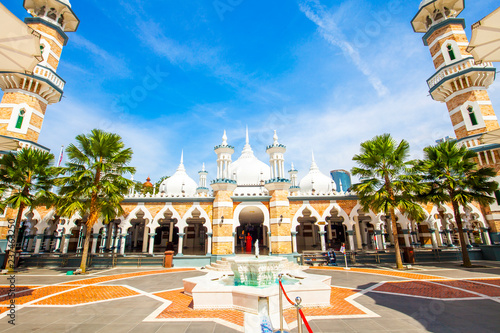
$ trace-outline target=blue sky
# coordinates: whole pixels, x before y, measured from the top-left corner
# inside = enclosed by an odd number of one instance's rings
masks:
[[[184,162],[189,174],[196,180],[203,161],[212,180],[216,170],[216,156],[212,148],[220,143],[223,130],[227,130],[228,142],[236,148],[233,160],[238,158],[244,145],[245,125],[249,127],[251,144],[256,155],[267,162],[265,146],[272,143],[273,130],[277,130],[280,140],[288,149],[285,157],[288,168],[292,161],[303,177],[309,170],[312,149],[319,167],[325,173],[335,169],[352,169],[352,156],[357,153],[361,142],[383,133],[391,133],[395,138],[409,140],[414,157],[420,157],[422,148],[445,136],[454,135],[445,104],[433,101],[428,94],[426,80],[435,72],[428,49],[422,44],[421,35],[413,32],[410,22],[418,10],[419,0],[402,1],[346,0],[283,0],[277,1],[249,0],[193,0],[189,1],[155,0],[92,0],[80,1],[72,0],[73,9],[81,21],[78,32],[69,34],[69,42],[63,51],[58,73],[67,82],[63,101],[48,108],[39,142],[57,155],[61,146],[72,142],[75,136],[97,127],[120,134],[134,151],[133,165],[137,168],[135,179],[144,180],[149,174],[154,181],[164,175],[171,175],[178,166],[181,150],[184,150]],[[470,38],[470,25],[498,7],[498,0],[469,0],[461,17],[466,19],[466,32]],[[27,16],[20,0],[3,3],[21,19]],[[500,86],[497,81],[489,90],[494,107],[500,107]]]

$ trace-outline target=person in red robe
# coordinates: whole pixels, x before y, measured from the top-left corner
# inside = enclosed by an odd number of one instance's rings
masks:
[[[252,249],[252,237],[249,232],[246,237],[246,251],[247,253],[251,253]]]

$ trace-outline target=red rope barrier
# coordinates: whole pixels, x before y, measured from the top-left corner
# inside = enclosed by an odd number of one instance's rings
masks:
[[[313,333],[313,332],[306,318],[301,309],[299,309],[299,312],[306,327],[309,333]],[[280,287],[282,290],[284,295],[287,300],[291,305],[295,306],[295,303],[291,300],[290,299],[286,293],[286,292],[280,280],[279,282]]]
[[[282,290],[285,297],[290,304],[294,306],[296,304],[291,300],[290,299],[286,293],[286,292],[280,280],[279,283],[279,284]]]
[[[299,309],[299,312],[306,327],[309,333],[313,333],[313,332],[305,316],[302,311],[302,309]]]

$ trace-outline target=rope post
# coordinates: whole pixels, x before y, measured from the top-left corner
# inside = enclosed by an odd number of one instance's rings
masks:
[[[283,332],[283,302],[282,298],[283,296],[283,292],[281,287],[281,283],[283,275],[281,272],[278,276],[279,282],[279,306],[280,324],[280,332]]]
[[[302,333],[302,319],[300,313],[301,305],[300,305],[302,301],[300,297],[297,296],[295,299],[296,304],[295,304],[297,312],[297,321],[298,333]]]

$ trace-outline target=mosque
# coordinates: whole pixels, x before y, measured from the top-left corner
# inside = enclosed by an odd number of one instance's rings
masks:
[[[122,203],[125,214],[108,224],[99,221],[92,229],[91,253],[141,254],[152,255],[174,250],[177,258],[226,256],[242,252],[238,236],[243,232],[258,241],[260,253],[289,256],[309,250],[338,249],[343,242],[351,251],[386,250],[394,243],[390,221],[386,215],[363,211],[355,193],[351,193],[343,177],[332,177],[322,172],[312,156],[309,172],[299,181],[297,170],[292,166],[289,171],[285,166],[286,145],[280,143],[276,131],[265,148],[269,161],[260,161],[254,154],[247,131],[246,142],[237,160],[233,157],[235,150],[224,132],[221,143],[215,147],[217,174],[210,177],[204,166],[198,174],[198,182],[187,174],[182,156],[176,173],[162,182],[157,193],[137,194],[132,188]],[[446,103],[458,141],[479,153],[478,163],[500,169],[499,146],[481,144],[480,135],[499,127],[486,90],[495,78],[495,68],[490,64],[477,65],[466,49],[468,44],[464,20],[457,17],[464,8],[464,0],[423,0],[412,23],[415,32],[424,33],[423,44],[429,47],[437,71],[428,81],[432,99]],[[0,81],[4,94],[0,110],[0,134],[17,138],[22,142],[35,146],[47,104],[57,102],[62,94],[62,87],[56,87],[59,79],[55,72],[61,51],[68,39],[65,32],[76,30],[79,23],[68,0],[25,0],[25,8],[34,16],[25,21],[40,33],[44,51],[44,60],[33,75],[14,73],[0,74],[9,78]],[[25,212],[21,231],[23,252],[32,253],[78,253],[82,251],[86,229],[84,216],[55,217],[55,210],[42,207]],[[458,234],[451,207],[427,205],[425,221],[412,221],[397,211],[398,236],[401,245],[434,248],[458,245]],[[500,241],[500,202],[487,207],[472,204],[462,209],[467,244],[491,244],[491,240]],[[6,234],[7,221],[15,217],[15,211],[9,210],[0,218],[3,236]]]

